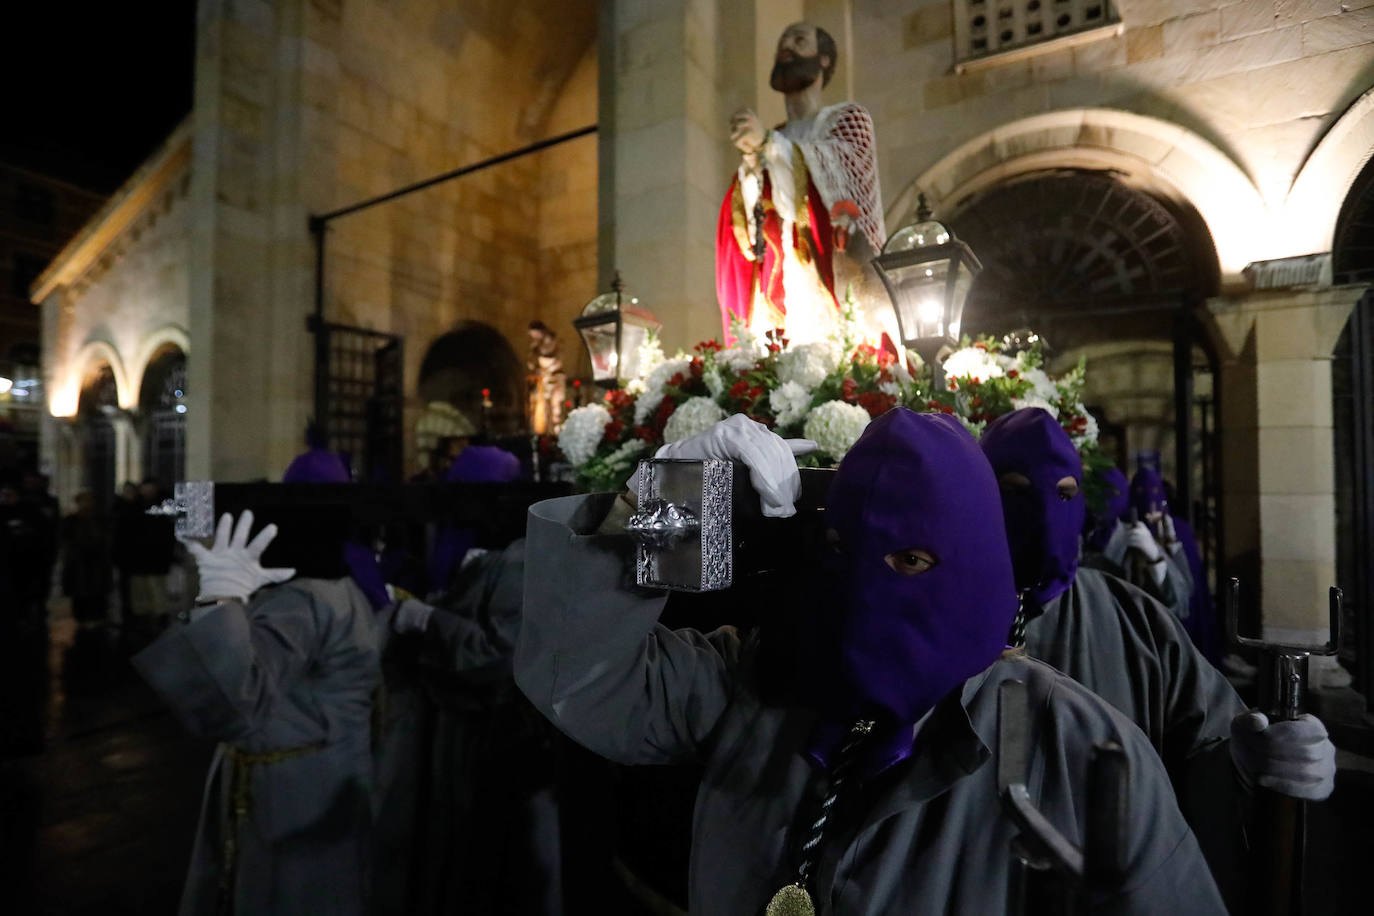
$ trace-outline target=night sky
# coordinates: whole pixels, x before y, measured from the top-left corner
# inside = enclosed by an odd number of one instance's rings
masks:
[[[14,0],[0,16],[0,80],[5,100],[0,109],[0,159],[104,194],[115,190],[160,143],[190,110],[192,98],[196,0],[139,0],[135,2],[76,4]]]

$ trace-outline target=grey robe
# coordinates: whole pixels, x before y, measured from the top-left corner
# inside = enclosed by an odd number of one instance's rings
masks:
[[[375,914],[507,913],[561,913],[557,809],[553,799],[548,743],[552,731],[514,686],[511,671],[523,594],[524,540],[465,562],[449,595],[435,606],[424,634],[397,635],[390,632],[391,609],[379,618],[389,660],[382,735],[378,750],[377,837],[378,876]]]
[[[1174,553],[1165,550],[1165,578],[1157,584],[1147,576],[1139,586],[1147,594],[1158,601],[1179,620],[1186,620],[1190,614],[1190,602],[1193,587],[1205,587],[1205,583],[1195,584],[1185,556],[1182,552]],[[1101,553],[1090,553],[1084,556],[1082,567],[1093,568],[1123,579],[1129,579],[1126,567],[1128,548],[1125,541],[1126,525],[1118,521]]]
[[[224,843],[235,778],[235,753],[287,752],[282,760],[254,763],[248,772],[250,808],[235,836],[237,848],[233,887],[234,913],[315,916],[364,913],[368,880],[371,779],[370,724],[372,693],[378,678],[378,660],[371,607],[351,580],[300,579],[261,591],[248,605],[224,604],[187,626],[174,626],[132,662],[192,733],[222,741],[211,768],[189,872],[180,907],[181,914],[214,914],[219,900]]]
[[[629,764],[700,762],[705,766],[695,811],[689,889],[693,913],[752,916],[793,876],[805,818],[818,802],[823,780],[800,754],[815,719],[806,709],[768,706],[759,697],[750,655],[729,627],[706,635],[692,630],[670,631],[657,623],[665,596],[635,589],[628,539],[597,532],[612,503],[604,496],[549,500],[530,509],[527,552],[540,561],[527,567],[525,617],[516,656],[516,680],[539,709],[576,741],[610,759]],[[1122,743],[1130,760],[1132,803],[1128,877],[1119,893],[1099,903],[1096,912],[1201,914],[1223,912],[1214,883],[1173,798],[1166,775],[1144,736],[1120,714],[1064,676],[1028,658],[1001,659],[940,703],[917,734],[913,757],[866,783],[836,806],[812,883],[820,913],[856,914],[997,913],[1005,906],[1012,824],[1002,813],[996,790],[997,685],[1009,677],[1026,681],[1036,714],[1031,723],[1029,786],[1037,806],[1073,841],[1082,842],[1085,774],[1092,743],[1109,739]]]
[[[1239,871],[1242,867],[1243,825],[1248,795],[1229,757],[1230,721],[1246,707],[1234,688],[1200,653],[1178,619],[1145,592],[1116,577],[1092,568],[1080,568],[1072,585],[1026,626],[1026,653],[1061,670],[1124,713],[1145,732],[1166,765],[1180,803],[1228,899],[1238,899]]]

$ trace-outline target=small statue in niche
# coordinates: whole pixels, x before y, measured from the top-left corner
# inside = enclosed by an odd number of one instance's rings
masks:
[[[561,428],[563,417],[563,407],[566,394],[566,374],[561,361],[560,344],[557,333],[537,319],[529,324],[529,355],[527,363],[529,384],[529,413],[532,431],[539,435],[557,433]]]

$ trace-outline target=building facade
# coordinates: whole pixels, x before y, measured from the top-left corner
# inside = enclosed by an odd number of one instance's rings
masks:
[[[1374,103],[1374,6],[1359,0],[1248,0],[1189,5],[1168,0],[628,0],[491,4],[317,0],[278,3],[201,0],[194,114],[183,129],[185,192],[164,216],[179,229],[181,268],[166,267],[154,286],[180,289],[177,306],[134,302],[114,279],[157,239],[119,226],[57,259],[34,289],[43,307],[48,397],[53,417],[133,413],[128,433],[114,432],[115,467],[142,473],[145,362],[175,343],[185,355],[185,474],[226,480],[276,476],[300,447],[301,432],[321,399],[354,397],[353,422],[366,425],[369,397],[396,396],[405,467],[417,465],[413,431],[430,401],[447,401],[505,431],[521,426],[525,329],[536,319],[565,334],[564,356],[575,370],[581,354],[567,322],[618,268],[640,300],[661,317],[670,349],[719,334],[713,275],[715,215],[738,157],[727,138],[730,113],[748,105],[770,124],[783,119],[781,100],[767,85],[776,39],[788,22],[807,18],[835,35],[841,60],[825,100],[855,99],[873,114],[889,232],[911,220],[922,193],[986,264],[967,311],[966,328],[994,333],[1029,325],[1047,336],[1061,365],[1087,360],[1092,405],[1118,460],[1129,473],[1139,454],[1159,454],[1220,573],[1243,578],[1247,607],[1271,636],[1307,641],[1324,639],[1327,586],[1365,581],[1356,619],[1369,618],[1368,562],[1339,555],[1359,532],[1374,541],[1368,473],[1357,448],[1369,433],[1342,413],[1374,398],[1350,372],[1373,346],[1359,326],[1374,253],[1370,232]],[[321,263],[309,219],[593,123],[598,133],[327,221]],[[49,460],[81,438],[81,422],[53,419]],[[318,352],[306,321],[314,313],[341,344]],[[148,317],[121,325],[122,308]]]

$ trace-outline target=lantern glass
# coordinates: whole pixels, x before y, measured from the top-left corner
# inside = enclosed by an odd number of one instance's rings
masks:
[[[958,340],[961,334],[962,316],[976,273],[967,260],[961,258],[957,260],[957,265],[949,301],[947,336],[954,340]]]
[[[927,220],[901,228],[884,244],[883,253],[895,253],[947,244],[951,238],[951,234],[947,227],[935,220]]]
[[[588,325],[583,325],[578,328],[588,352],[592,370],[593,378],[596,382],[613,382],[618,376],[619,357],[616,346],[616,329],[618,321],[613,312],[606,321]]]
[[[894,293],[900,332],[905,344],[910,345],[917,340],[946,336],[946,303],[949,276],[952,262],[949,257],[900,266],[890,266],[885,269],[885,279]]]

